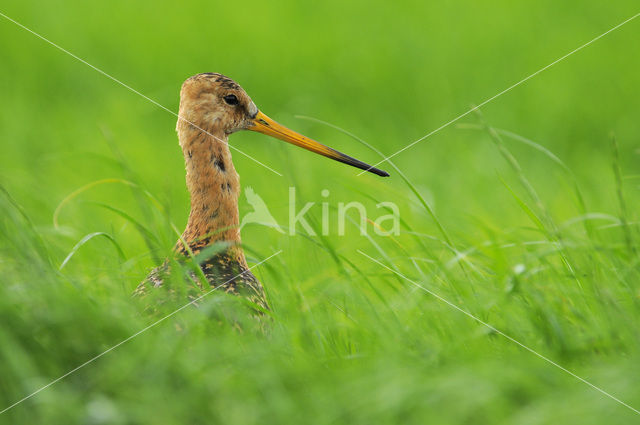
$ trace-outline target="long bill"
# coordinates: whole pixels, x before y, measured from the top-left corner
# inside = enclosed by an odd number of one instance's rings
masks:
[[[306,137],[279,124],[261,112],[258,112],[253,120],[253,124],[247,129],[274,137],[281,140],[295,145],[329,158],[375,174],[384,177],[390,176],[387,172],[371,166],[365,163]]]

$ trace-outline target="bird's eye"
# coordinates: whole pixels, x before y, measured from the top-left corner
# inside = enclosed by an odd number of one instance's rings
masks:
[[[233,94],[230,94],[223,97],[223,98],[227,104],[232,105],[237,105],[238,103],[239,102],[237,97]]]

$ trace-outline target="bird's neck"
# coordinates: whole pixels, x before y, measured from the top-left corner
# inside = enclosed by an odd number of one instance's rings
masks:
[[[239,177],[233,165],[226,134],[218,129],[202,127],[208,134],[184,122],[178,124],[178,133],[186,164],[186,183],[190,193],[191,207],[187,226],[182,236],[184,240],[196,254],[203,248],[218,242],[226,242],[232,245],[231,249],[244,259],[240,245],[238,198],[240,190]]]

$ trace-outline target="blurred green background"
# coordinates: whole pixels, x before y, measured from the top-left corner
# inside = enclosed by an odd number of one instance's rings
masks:
[[[298,203],[317,202],[306,217],[319,230],[322,201],[332,206],[330,236],[286,235],[264,226],[250,224],[241,231],[251,265],[282,249],[282,253],[256,269],[272,304],[273,318],[266,335],[256,331],[234,299],[214,293],[199,306],[181,312],[3,414],[0,423],[322,423],[417,423],[512,424],[638,422],[636,413],[492,331],[358,253],[359,249],[639,410],[640,406],[639,282],[640,96],[640,20],[634,20],[406,151],[379,166],[393,175],[384,180],[258,134],[234,133],[230,143],[284,175],[280,177],[241,155],[233,154],[243,187],[251,186],[282,225],[288,223],[289,187],[295,187]],[[218,71],[238,81],[265,113],[291,128],[367,162],[376,164],[382,157],[342,131],[300,116],[312,117],[349,131],[388,156],[639,12],[636,1],[421,2],[124,2],[23,2],[5,0],[0,11],[176,113],[180,84],[192,74]],[[168,255],[186,221],[189,206],[174,116],[0,16],[0,186],[0,277],[0,411],[182,305],[169,299],[153,314],[129,295],[151,268]],[[337,234],[336,204],[361,201],[372,219],[382,214],[377,202],[394,201],[399,207],[403,226],[398,237],[360,236],[355,212],[344,237]],[[241,195],[241,215],[252,209]],[[74,249],[87,234],[96,236]]]

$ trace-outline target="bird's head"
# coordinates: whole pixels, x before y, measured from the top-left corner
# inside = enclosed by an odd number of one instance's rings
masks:
[[[180,96],[180,117],[189,123],[194,124],[205,129],[214,129],[221,130],[227,134],[240,130],[248,128],[258,113],[258,109],[246,92],[234,81],[220,74],[214,73],[203,73],[189,78],[183,84]]]
[[[260,111],[247,94],[237,83],[222,74],[214,73],[203,73],[191,77],[184,82],[181,90],[178,129],[183,125],[195,125],[200,130],[217,133],[221,131],[228,134],[241,130],[250,130],[265,134],[335,160],[370,172],[385,177],[389,175],[387,172],[380,170],[291,130],[274,121]]]

